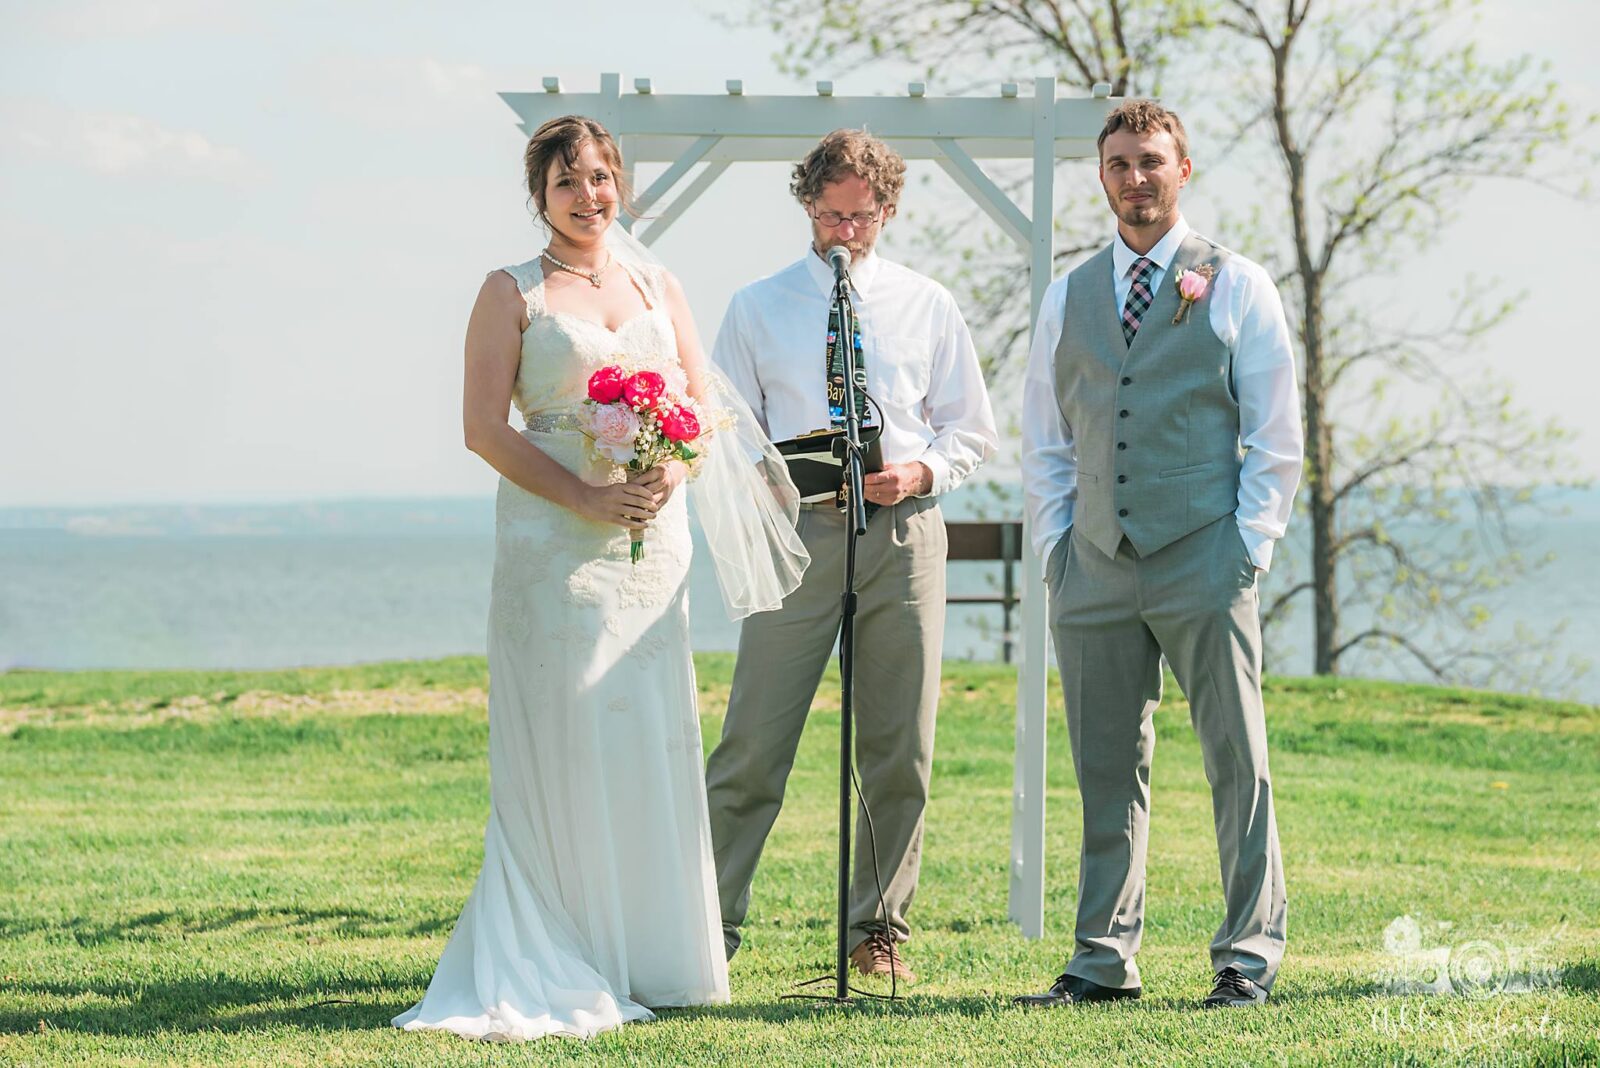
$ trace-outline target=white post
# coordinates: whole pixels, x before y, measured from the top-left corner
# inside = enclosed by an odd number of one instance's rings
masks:
[[[1036,939],[1043,936],[1045,789],[1046,776],[1047,630],[1042,563],[1031,547],[1031,531],[1025,519],[1023,536],[1022,633],[1018,678],[1009,915],[1027,938]],[[1053,187],[1055,158],[1055,79],[1050,77],[1035,78],[1033,122],[1034,138],[1030,264],[1031,296],[1030,330],[1037,322],[1053,266]]]
[[[620,104],[622,75],[618,73],[602,73],[599,99],[589,116],[597,121],[618,140],[618,146],[623,156],[623,180],[631,189],[637,172],[633,154],[633,139],[627,136],[623,128],[622,115]],[[635,220],[625,212],[619,212],[618,223],[625,231],[632,231]]]

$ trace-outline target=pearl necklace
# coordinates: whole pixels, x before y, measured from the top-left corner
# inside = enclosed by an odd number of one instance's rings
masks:
[[[587,278],[594,288],[600,288],[602,284],[602,275],[609,268],[611,261],[611,255],[608,250],[606,261],[597,271],[588,271],[566,263],[554,256],[547,249],[542,252],[543,257],[547,259],[559,269]]]

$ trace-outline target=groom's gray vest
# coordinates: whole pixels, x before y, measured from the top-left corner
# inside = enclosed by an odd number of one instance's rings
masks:
[[[1179,272],[1208,263],[1220,270],[1230,253],[1192,232],[1181,244],[1130,347],[1124,340],[1113,284],[1112,249],[1110,245],[1071,272],[1067,288],[1064,325],[1055,358],[1058,402],[1076,448],[1078,491],[1073,520],[1080,534],[1108,556],[1114,556],[1124,535],[1144,557],[1236,509],[1242,456],[1231,353],[1210,327],[1210,288],[1177,325],[1171,322],[1180,305],[1176,282]]]

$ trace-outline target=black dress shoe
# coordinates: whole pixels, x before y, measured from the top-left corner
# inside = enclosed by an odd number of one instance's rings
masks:
[[[1029,1007],[1056,1007],[1080,1003],[1110,1001],[1140,998],[1142,991],[1141,987],[1123,988],[1106,987],[1083,978],[1065,973],[1059,976],[1049,991],[1041,994],[1022,995],[1014,998],[1013,1004]]]
[[[1222,970],[1216,974],[1213,991],[1203,1002],[1204,1008],[1210,1008],[1264,1004],[1269,999],[1269,992],[1231,967]]]

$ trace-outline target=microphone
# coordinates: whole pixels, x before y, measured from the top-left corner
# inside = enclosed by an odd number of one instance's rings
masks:
[[[825,257],[834,272],[836,281],[849,278],[849,266],[851,258],[849,250],[844,245],[835,245],[827,250]]]

